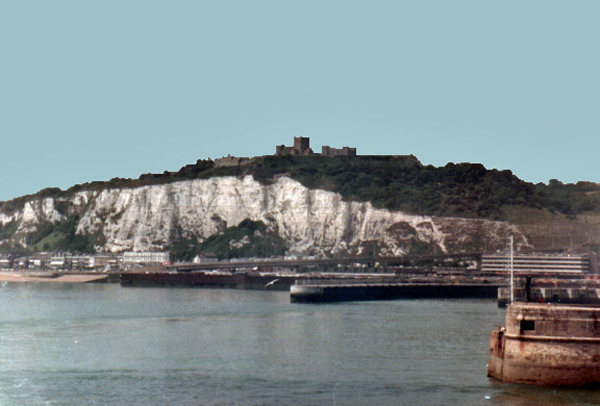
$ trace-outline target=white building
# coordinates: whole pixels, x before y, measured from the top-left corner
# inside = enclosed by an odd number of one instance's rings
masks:
[[[50,261],[50,267],[54,270],[56,270],[61,269],[59,270],[65,269],[65,263],[66,265],[65,257],[60,256],[58,257],[52,257]]]
[[[138,266],[144,266],[159,265],[170,262],[170,252],[123,252],[123,265],[126,269]]]
[[[593,253],[585,254],[533,254],[515,254],[513,257],[513,269],[516,274],[531,275],[541,274],[558,275],[577,275],[598,274],[598,259],[597,255]],[[505,274],[510,272],[510,256],[505,254],[498,254],[494,255],[482,255],[481,271],[485,273]]]

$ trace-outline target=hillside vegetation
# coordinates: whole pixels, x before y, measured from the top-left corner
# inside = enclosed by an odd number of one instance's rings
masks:
[[[287,175],[310,188],[318,188],[339,193],[348,201],[369,201],[376,207],[416,214],[473,218],[503,219],[502,206],[519,206],[542,209],[570,216],[591,212],[598,212],[600,208],[600,184],[588,182],[579,182],[575,184],[564,184],[556,180],[551,180],[548,185],[524,182],[507,170],[487,170],[483,165],[467,163],[456,164],[450,163],[443,167],[424,166],[413,156],[365,156],[328,158],[318,155],[306,156],[267,156],[255,158],[252,163],[244,166],[215,168],[211,160],[199,160],[196,164],[183,167],[177,172],[166,171],[162,174],[145,174],[136,179],[115,178],[105,182],[93,182],[76,185],[65,191],[55,188],[47,188],[34,195],[24,196],[0,204],[0,212],[8,214],[23,207],[26,201],[48,197],[65,197],[82,190],[97,190],[109,188],[132,188],[147,185],[168,183],[191,179],[205,179],[215,176],[235,176],[252,175],[263,184],[272,183],[278,175]]]
[[[227,229],[221,234],[217,234],[207,238],[204,242],[200,243],[194,239],[180,237],[171,244],[170,251],[174,258],[185,261],[191,261],[194,257],[200,253],[211,253],[220,259],[226,259],[250,257],[266,258],[272,256],[284,256],[288,247],[285,241],[274,232],[267,230],[267,227],[262,223],[244,220],[236,227],[231,227]]]
[[[289,176],[310,188],[318,188],[339,193],[346,201],[370,201],[375,207],[402,211],[412,214],[500,220],[505,220],[518,224],[526,224],[532,218],[539,217],[537,225],[544,224],[549,227],[555,220],[563,225],[578,218],[588,224],[595,223],[600,211],[600,184],[586,182],[568,185],[552,179],[547,185],[523,182],[509,171],[488,170],[480,164],[461,163],[457,164],[450,163],[443,167],[423,166],[415,156],[364,156],[331,158],[318,155],[307,156],[267,156],[254,158],[250,164],[237,167],[215,167],[212,160],[200,160],[195,164],[185,166],[178,171],[159,174],[145,174],[136,179],[115,178],[105,182],[92,182],[74,186],[65,191],[55,188],[47,188],[34,195],[20,197],[0,204],[0,212],[9,215],[22,207],[27,201],[49,197],[60,198],[56,208],[63,214],[68,214],[67,202],[60,200],[82,190],[98,190],[110,188],[132,188],[146,185],[161,184],[191,179],[205,179],[216,176],[236,176],[253,175],[255,179],[264,184],[272,183],[281,175]],[[32,249],[57,249],[84,252],[92,250],[95,243],[102,243],[91,236],[78,238],[74,233],[77,218],[70,214],[69,221],[61,224],[45,223],[25,239]],[[186,252],[198,250],[198,244],[190,241],[180,240],[172,248],[183,257],[187,256]],[[229,240],[216,238],[205,242],[204,248],[223,251]],[[0,240],[10,238],[15,232],[16,224],[9,222],[0,228]],[[253,240],[233,256],[251,254],[251,247],[265,250]],[[2,251],[19,248],[8,244],[3,244]],[[269,243],[281,251],[280,242],[273,240]],[[231,231],[237,239],[242,234]],[[539,229],[529,224],[530,230]],[[547,213],[540,217],[538,213]]]

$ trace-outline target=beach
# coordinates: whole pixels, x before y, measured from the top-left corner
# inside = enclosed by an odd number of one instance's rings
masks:
[[[60,274],[52,273],[3,271],[0,274],[0,282],[43,282],[66,283],[82,283],[101,282],[105,282],[107,278],[107,275],[101,274]]]

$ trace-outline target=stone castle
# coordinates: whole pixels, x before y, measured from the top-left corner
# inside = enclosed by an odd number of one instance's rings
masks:
[[[313,150],[310,147],[310,137],[294,137],[294,145],[287,147],[284,145],[277,145],[275,155],[302,155],[306,156],[315,154]],[[229,155],[226,157],[215,159],[215,167],[226,167],[247,165],[253,161],[256,157],[252,158],[246,157],[237,157]],[[343,156],[357,156],[356,148],[344,147],[340,149],[333,148],[323,145],[321,155],[330,157]]]
[[[310,139],[307,137],[294,137],[294,147],[287,147],[283,145],[276,146],[276,151],[275,155],[310,155],[314,153],[310,146]]]
[[[275,155],[309,155],[314,154],[313,150],[310,147],[310,139],[307,137],[294,137],[294,147],[287,147],[283,145],[276,146],[276,151]],[[340,149],[332,148],[328,146],[323,146],[322,149],[321,155],[330,157],[339,156],[356,156],[356,148],[344,147]]]

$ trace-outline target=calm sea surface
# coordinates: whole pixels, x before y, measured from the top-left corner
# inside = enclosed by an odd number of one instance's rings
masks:
[[[600,391],[545,388],[500,384],[485,377],[490,330],[503,323],[505,313],[490,300],[419,300],[313,305],[290,304],[288,293],[282,292],[164,288],[123,288],[118,285],[100,285],[36,283],[3,283],[0,287],[0,405],[369,405],[581,405],[600,404]]]

